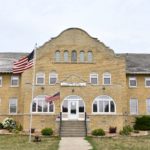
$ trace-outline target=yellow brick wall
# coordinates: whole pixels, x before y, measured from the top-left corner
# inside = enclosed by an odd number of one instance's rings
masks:
[[[45,127],[52,127],[56,131],[58,127],[57,125],[56,118],[61,110],[60,107],[65,97],[72,95],[78,95],[84,100],[85,104],[85,109],[89,117],[90,121],[88,122],[89,132],[94,129],[100,127],[106,130],[112,125],[117,127],[119,131],[124,125],[132,122],[132,116],[124,116],[129,113],[129,101],[130,97],[138,97],[139,101],[139,114],[145,114],[145,99],[149,96],[150,90],[145,88],[143,84],[144,75],[137,76],[138,78],[138,86],[136,89],[132,89],[128,88],[128,75],[126,75],[126,67],[125,58],[122,56],[116,56],[114,52],[96,39],[91,37],[85,32],[79,29],[71,29],[63,32],[57,37],[47,42],[43,45],[37,49],[36,56],[37,57],[36,61],[35,72],[41,72],[45,73],[45,85],[40,86],[35,84],[34,97],[41,95],[52,95],[59,91],[60,91],[60,100],[55,101],[55,114],[33,114],[33,123],[32,127],[37,128],[35,129],[40,130]],[[30,107],[32,96],[32,85],[33,67],[27,70],[21,75],[20,80],[20,84],[19,88],[10,88],[10,78],[11,74],[2,74],[3,78],[3,88],[0,87],[0,97],[2,100],[0,107],[0,122],[8,113],[9,97],[18,97],[18,115],[13,116],[23,124],[24,130],[29,130]],[[92,104],[95,98],[101,95],[107,95],[113,98],[115,102],[116,106],[116,115],[94,115],[92,112]],[[90,49],[93,53],[93,57],[94,59],[93,63],[63,63],[63,58],[59,64],[54,61],[54,55],[56,50],[60,50],[62,58],[64,50],[69,50],[69,57],[71,60],[71,51],[76,49],[78,58],[79,61],[79,54],[82,49],[86,55],[85,59],[87,60],[87,53]],[[74,82],[83,82],[83,81],[87,83],[86,87],[64,87],[60,86],[61,81]],[[55,70],[58,75],[58,83],[55,85],[49,85],[49,73]],[[94,86],[89,83],[89,77],[92,72],[98,73],[99,77],[99,84]],[[112,84],[108,86],[102,86],[103,74],[106,72],[111,73],[111,78]]]

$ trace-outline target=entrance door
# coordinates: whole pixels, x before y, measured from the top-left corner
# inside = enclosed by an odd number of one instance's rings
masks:
[[[69,119],[73,120],[78,119],[79,112],[78,111],[78,101],[74,100],[70,100],[68,104],[69,111],[68,114],[68,119]]]

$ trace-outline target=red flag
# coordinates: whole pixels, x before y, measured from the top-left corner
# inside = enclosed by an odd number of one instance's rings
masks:
[[[58,92],[52,96],[45,96],[45,100],[46,102],[50,102],[54,101],[58,99],[60,99],[60,92]]]

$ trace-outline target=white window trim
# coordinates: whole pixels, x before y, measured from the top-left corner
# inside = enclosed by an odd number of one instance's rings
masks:
[[[136,88],[137,87],[137,78],[135,77],[129,77],[129,87],[132,88]],[[135,80],[136,81],[136,85],[134,86],[130,85],[130,81],[133,80]]]
[[[148,108],[147,110],[148,106],[148,101],[150,101],[150,98],[147,98],[146,101],[146,112],[149,116],[150,112],[148,112]]]
[[[11,87],[19,87],[19,76],[11,76]],[[12,82],[13,78],[17,78],[18,82],[18,84],[16,85],[12,85]]]
[[[0,78],[1,82],[0,87],[2,87],[3,83],[3,79],[1,75]]]
[[[38,112],[37,109],[38,105],[36,105],[36,112],[32,112],[32,105],[34,101],[38,101],[34,99],[36,99],[36,97],[35,97],[31,104],[30,109],[30,113],[37,114],[54,114],[55,112],[55,106],[54,102],[52,102],[53,104],[53,112]],[[44,97],[48,95],[43,95]],[[48,108],[49,110],[49,107]],[[43,111],[43,108],[42,109]]]
[[[116,104],[114,100],[109,96],[105,95],[101,95],[101,96],[96,97],[92,103],[92,114],[95,115],[116,115]],[[110,102],[113,101],[115,109],[114,108],[114,112],[102,112],[96,111],[98,112],[93,112],[93,105],[96,100],[97,102],[97,110],[99,110],[99,106],[98,101],[109,101],[109,111],[110,109]],[[99,98],[102,96],[106,96],[109,98],[104,100],[103,99]]]
[[[36,74],[36,85],[45,85],[45,78],[45,73],[39,72],[37,73]],[[44,81],[43,83],[37,83],[38,79],[39,76],[40,78],[43,77],[43,81]]]
[[[9,114],[17,114],[18,108],[18,99],[16,98],[10,98],[9,101]],[[14,113],[15,112],[10,112],[10,101],[12,100],[16,100],[16,112]]]
[[[150,88],[150,86],[147,86],[146,83],[147,80],[150,81],[150,77],[146,77],[145,80],[145,86],[146,88]]]
[[[58,74],[56,73],[50,73],[49,76],[49,85],[55,85],[58,81]],[[52,84],[53,83],[50,83],[51,76],[55,76],[56,78],[56,83]]]
[[[103,73],[103,85],[112,85],[111,78],[111,74],[109,73]],[[110,84],[105,84],[104,82],[105,76],[108,76],[109,76],[110,80]],[[109,77],[107,77],[107,78],[108,78]]]
[[[90,84],[93,85],[99,85],[99,77],[98,73],[90,73]],[[95,84],[91,83],[92,75],[96,76],[97,80],[97,84]]]
[[[138,110],[139,112],[138,107],[138,99],[134,98],[131,98],[130,101],[129,110],[130,108],[130,115],[138,115],[139,114]],[[131,112],[131,100],[136,100],[137,104],[137,112],[135,113]]]

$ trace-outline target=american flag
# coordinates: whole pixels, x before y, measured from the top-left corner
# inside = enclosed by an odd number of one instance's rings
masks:
[[[50,102],[54,101],[58,99],[60,99],[60,92],[58,92],[52,96],[45,96],[45,100],[46,102]]]
[[[34,52],[33,50],[29,55],[22,58],[15,62],[14,61],[13,68],[13,74],[18,74],[24,72],[24,70],[26,70],[32,67],[33,66],[33,62]]]

